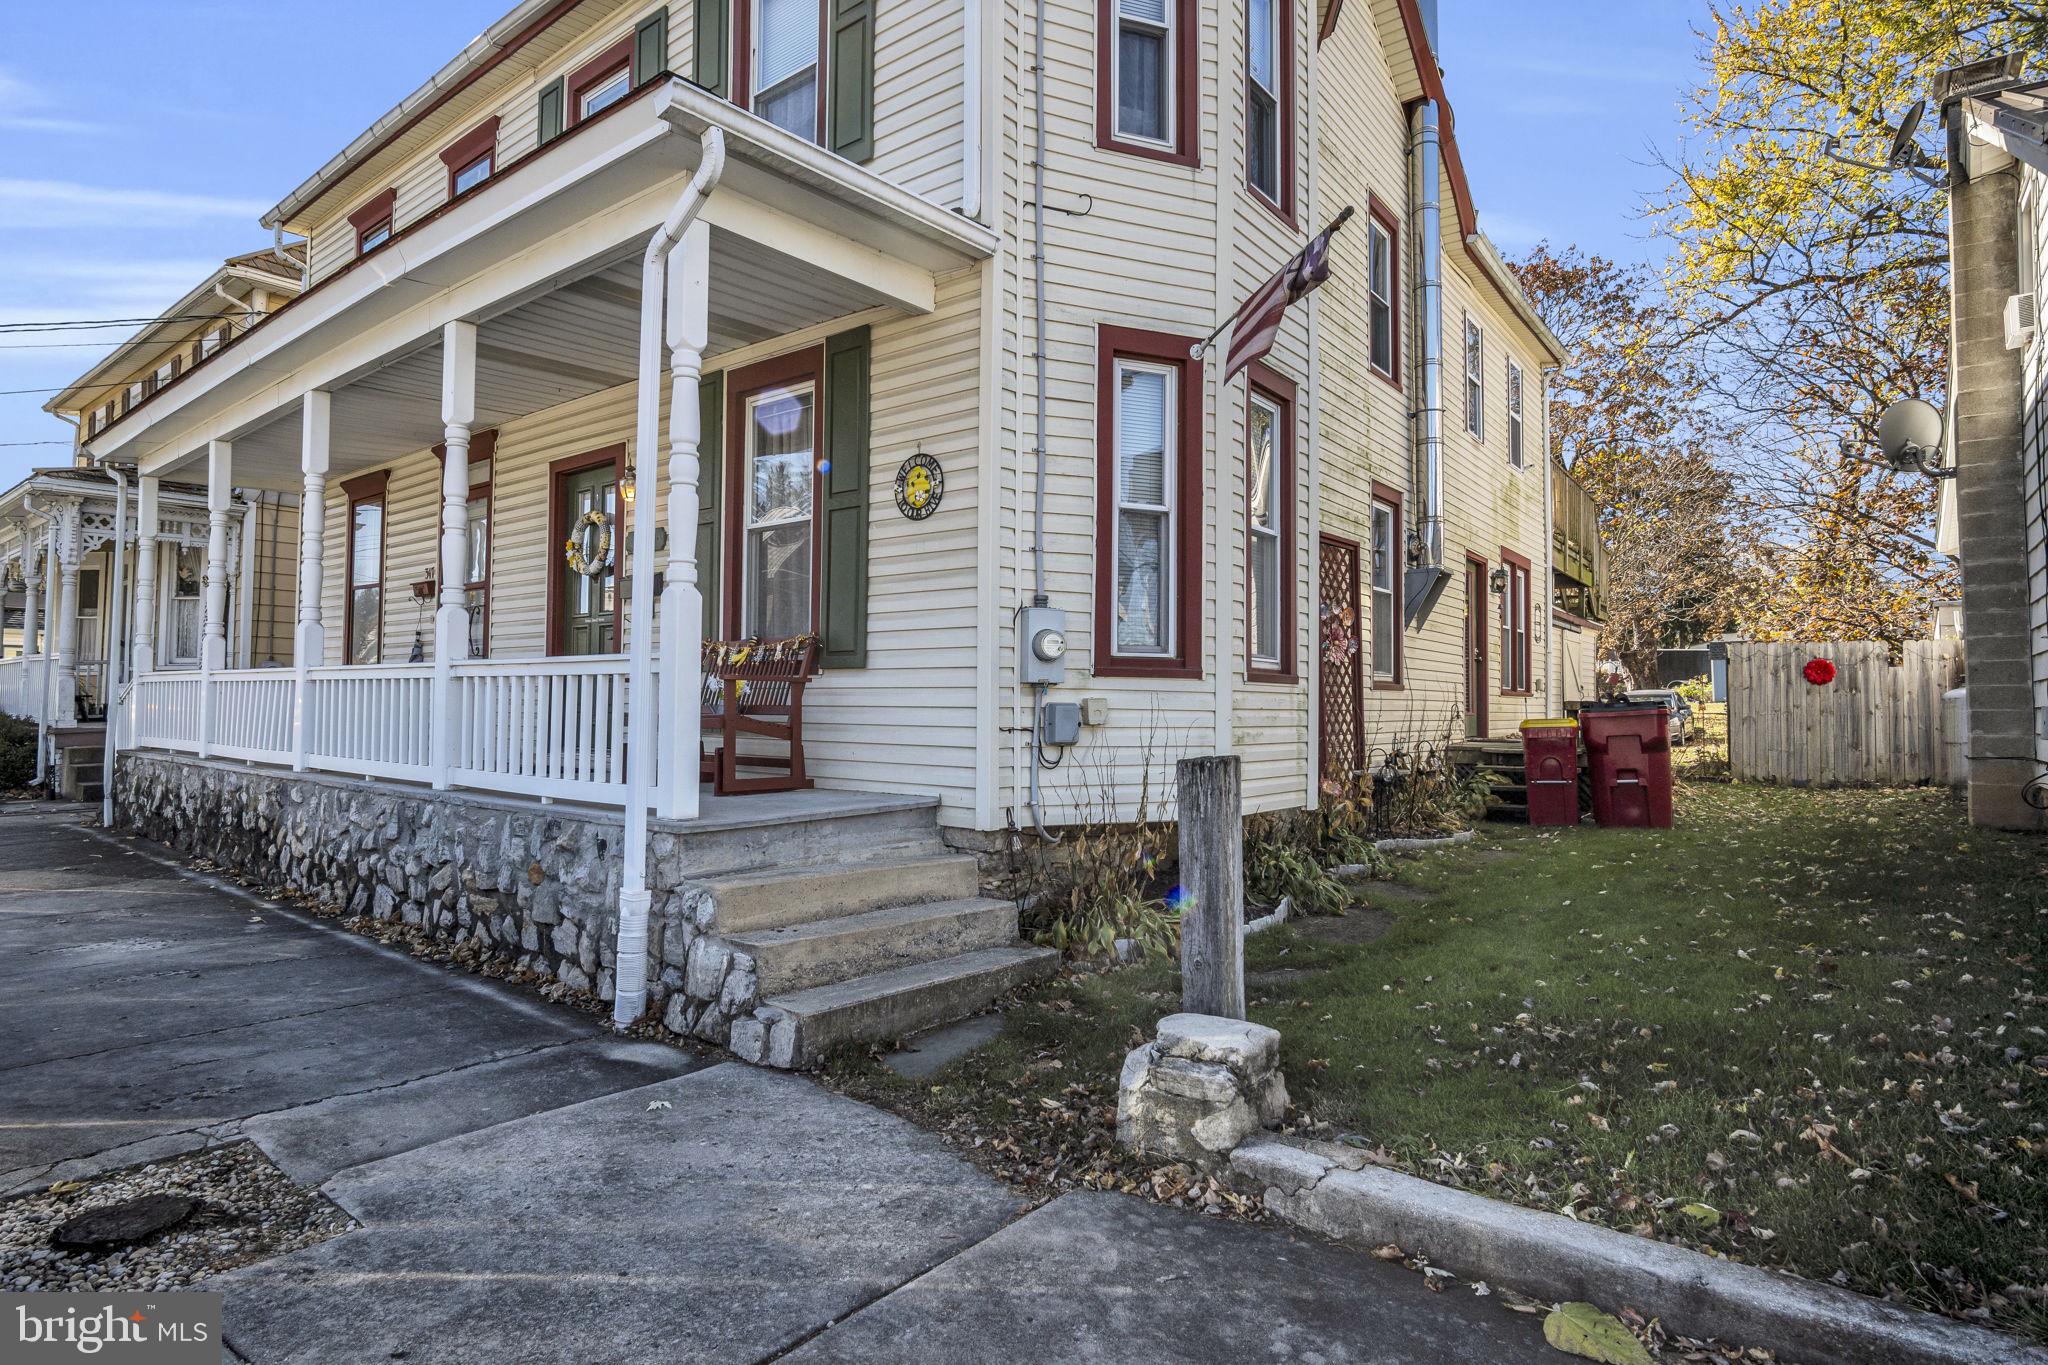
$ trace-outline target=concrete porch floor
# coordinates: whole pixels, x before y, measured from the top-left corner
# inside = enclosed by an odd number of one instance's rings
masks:
[[[74,811],[0,807],[0,1188],[23,1189],[228,1141],[252,1140],[298,1182],[315,1183],[363,1225],[326,1243],[225,1275],[227,1345],[245,1361],[763,1361],[767,1360],[1492,1362],[1533,1365],[1552,1359],[1536,1323],[1466,1294],[1434,1294],[1402,1268],[1275,1228],[1228,1223],[1115,1195],[1069,1194],[1035,1210],[926,1132],[794,1076],[603,1035],[588,1018],[414,959],[168,863],[145,846],[85,830]]]

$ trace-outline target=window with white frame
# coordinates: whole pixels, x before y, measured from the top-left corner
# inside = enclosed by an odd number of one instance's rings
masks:
[[[1172,0],[1113,0],[1116,32],[1112,66],[1114,131],[1116,137],[1168,147],[1175,143],[1174,113],[1177,35],[1175,31],[1176,7]]]
[[[388,241],[392,235],[392,220],[388,217],[361,232],[358,243],[358,254],[365,254]]]
[[[1464,318],[1466,399],[1465,406],[1465,429],[1477,439],[1484,441],[1484,349],[1483,332],[1478,323],[1468,315]]]
[[[625,98],[632,90],[630,65],[623,65],[614,73],[584,88],[578,97],[577,122],[589,118]]]
[[[352,664],[373,664],[381,661],[383,542],[385,504],[381,495],[352,502],[350,509],[348,652],[346,661]]]
[[[751,108],[768,121],[808,140],[819,141],[818,110],[820,19],[819,0],[754,0]]]
[[[1176,371],[1166,366],[1119,358],[1115,363],[1115,555],[1116,617],[1112,651],[1117,655],[1167,657],[1175,652],[1173,558],[1178,541],[1175,524],[1177,495]]]
[[[486,152],[478,158],[457,170],[453,174],[451,185],[453,195],[459,195],[487,180],[494,170],[494,152]]]
[[[1368,222],[1369,362],[1372,368],[1388,378],[1393,378],[1395,366],[1395,264],[1393,234],[1376,218]]]
[[[1249,396],[1247,414],[1248,545],[1249,572],[1247,629],[1252,663],[1277,670],[1284,666],[1283,541],[1282,418],[1280,405],[1256,390]]]
[[[1392,681],[1399,679],[1399,583],[1400,575],[1399,514],[1395,505],[1376,499],[1372,506],[1371,613],[1371,672],[1376,679]]]
[[[469,468],[470,491],[466,507],[465,548],[465,609],[467,613],[470,655],[477,658],[487,657],[488,648],[488,600],[489,596],[492,465],[488,460],[472,461]]]
[[[747,398],[744,453],[746,486],[742,633],[758,638],[781,638],[806,633],[812,628],[813,510],[815,455],[815,387],[808,383],[771,389]]]
[[[1280,48],[1279,20],[1281,0],[1246,0],[1247,38],[1246,119],[1246,172],[1248,184],[1275,205],[1281,201],[1281,120],[1279,70]]]
[[[1506,386],[1508,459],[1511,466],[1521,468],[1524,462],[1523,370],[1511,357],[1506,363]]]

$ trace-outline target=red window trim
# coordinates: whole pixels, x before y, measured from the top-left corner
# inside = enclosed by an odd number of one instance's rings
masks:
[[[629,33],[568,75],[564,83],[563,127],[565,131],[583,122],[582,95],[623,70],[630,80],[634,35]]]
[[[1331,0],[1317,31],[1316,41],[1318,46],[1334,32],[1343,7],[1343,0]]]
[[[354,618],[353,605],[355,553],[355,513],[358,506],[374,502],[380,506],[378,561],[380,591],[386,588],[389,508],[386,496],[390,470],[381,469],[340,481],[346,501],[344,532],[344,590],[342,608],[344,631],[342,664],[354,664]],[[382,662],[382,629],[385,601],[380,597],[378,658],[367,661],[373,664]]]
[[[1295,171],[1296,150],[1295,127],[1295,101],[1294,0],[1274,0],[1278,21],[1279,89],[1276,93],[1276,115],[1279,125],[1279,155],[1278,200],[1271,199],[1249,180],[1250,161],[1247,149],[1244,183],[1251,196],[1293,229],[1297,225]],[[1250,90],[1249,50],[1247,46],[1244,74],[1247,104]]]
[[[493,497],[496,428],[472,433],[468,454],[469,464],[485,463],[493,466],[481,483],[471,482],[468,497],[472,501],[481,494],[486,500],[486,571],[483,580],[465,581],[462,586],[465,593],[477,589],[483,590],[483,652],[473,657],[488,657],[491,571],[495,561],[493,541],[495,505]],[[431,447],[438,466],[445,457],[446,446],[444,441]]]
[[[1461,703],[1469,700],[1474,707],[1477,738],[1490,737],[1491,716],[1489,690],[1493,681],[1491,651],[1492,628],[1491,613],[1486,602],[1479,603],[1477,610],[1469,599],[1474,570],[1481,595],[1489,594],[1490,565],[1487,559],[1468,549],[1465,554],[1467,592],[1466,617],[1462,630],[1469,632],[1476,628],[1476,640],[1467,635],[1462,641],[1462,648],[1467,657],[1458,684]],[[1479,683],[1474,689],[1469,674],[1476,656]]]
[[[1202,363],[1188,355],[1196,337],[1101,324],[1097,327],[1097,508],[1092,673],[1098,677],[1201,678],[1203,674],[1202,605],[1205,585],[1202,546],[1203,452],[1205,448]],[[1113,652],[1116,451],[1114,447],[1115,363],[1120,357],[1176,367],[1180,402],[1177,418],[1179,445],[1176,455],[1178,536],[1173,556],[1176,574],[1176,652],[1170,656],[1115,656]]]
[[[1394,671],[1390,678],[1377,677],[1369,665],[1361,671],[1375,691],[1397,691],[1405,688],[1405,497],[1400,490],[1373,479],[1370,484],[1371,502],[1389,506],[1393,515],[1393,581],[1392,586],[1396,623],[1394,635]],[[1368,533],[1366,549],[1368,575],[1370,571],[1371,537]]]
[[[1394,209],[1376,194],[1368,194],[1368,217],[1388,233],[1390,270],[1389,291],[1391,344],[1389,369],[1384,372],[1372,364],[1370,350],[1370,244],[1367,249],[1367,357],[1368,371],[1397,390],[1406,393],[1402,375],[1402,325],[1403,259],[1399,216]]]
[[[746,399],[765,391],[808,380],[813,386],[814,453],[811,540],[811,629],[817,630],[821,587],[819,494],[815,455],[826,431],[823,398],[823,346],[819,345],[794,351],[727,372],[723,490],[731,490],[723,499],[721,611],[726,638],[741,638],[744,600],[744,479]]]
[[[385,242],[369,250],[379,249],[397,235],[395,220],[396,187],[391,187],[381,192],[349,215],[348,220],[354,230],[357,256],[366,255],[363,238],[380,226],[386,227],[389,233]]]
[[[1501,695],[1525,697],[1533,695],[1533,640],[1532,636],[1533,576],[1531,561],[1503,545],[1500,550],[1501,559],[1508,572],[1508,586],[1503,595],[1502,616],[1503,622],[1513,600],[1515,576],[1519,573],[1523,582],[1519,643],[1515,641],[1512,627],[1509,633],[1510,650],[1502,659]],[[1506,685],[1516,673],[1523,685],[1515,688]]]
[[[732,75],[730,84],[731,102],[741,109],[753,112],[751,82],[753,0],[731,0],[730,21],[732,48],[729,65]],[[825,138],[827,86],[826,74],[829,39],[825,4],[818,5],[819,19],[819,38],[813,142],[823,146]]]
[[[622,442],[550,461],[547,485],[549,529],[545,605],[547,617],[546,644],[549,657],[567,656],[565,622],[560,610],[561,588],[560,548],[567,539],[569,530],[562,517],[563,502],[559,486],[563,477],[608,464],[613,466],[616,480],[623,482],[626,465],[626,445]],[[623,647],[623,591],[614,591],[615,645]],[[614,536],[614,571],[615,577],[622,548]]]
[[[1174,0],[1176,49],[1172,55],[1175,87],[1174,142],[1170,148],[1120,139],[1115,132],[1112,67],[1115,45],[1115,0],[1097,0],[1096,63],[1096,147],[1191,168],[1199,167],[1199,7],[1194,0]]]
[[[440,153],[440,158],[447,170],[448,195],[451,200],[457,196],[455,185],[457,175],[487,155],[492,159],[491,176],[496,175],[498,168],[496,155],[500,118],[494,115]]]
[[[1300,682],[1297,660],[1300,618],[1296,578],[1296,431],[1298,392],[1295,384],[1260,360],[1250,366],[1250,389],[1279,408],[1277,452],[1279,463],[1280,565],[1278,598],[1283,618],[1280,656],[1277,667],[1254,660],[1248,610],[1252,584],[1250,553],[1251,525],[1251,501],[1248,487],[1245,503],[1246,547],[1244,573],[1247,608],[1246,649],[1246,682],[1291,685]],[[1246,434],[1249,440],[1249,400],[1248,396]]]

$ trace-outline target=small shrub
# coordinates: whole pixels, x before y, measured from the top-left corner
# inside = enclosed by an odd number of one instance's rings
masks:
[[[34,723],[10,716],[0,716],[0,792],[30,786],[34,776],[37,729]]]
[[[1116,939],[1131,939],[1146,956],[1172,956],[1178,949],[1179,922],[1166,904],[1164,836],[1148,822],[1132,826],[1092,825],[1071,829],[1061,862],[1061,873],[1025,918],[1024,928],[1033,940],[1072,956],[1104,958],[1114,955]]]
[[[1250,897],[1263,903],[1276,904],[1283,897],[1292,897],[1296,910],[1307,915],[1342,915],[1351,901],[1347,889],[1318,862],[1313,851],[1298,844],[1276,841],[1264,841],[1246,847],[1246,888]]]

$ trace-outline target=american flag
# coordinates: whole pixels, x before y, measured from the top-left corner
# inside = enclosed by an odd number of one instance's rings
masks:
[[[1271,349],[1287,308],[1327,280],[1329,273],[1328,254],[1331,240],[1355,211],[1347,206],[1312,240],[1242,304],[1232,319],[1231,340],[1226,354],[1225,385],[1248,365],[1263,358]]]

